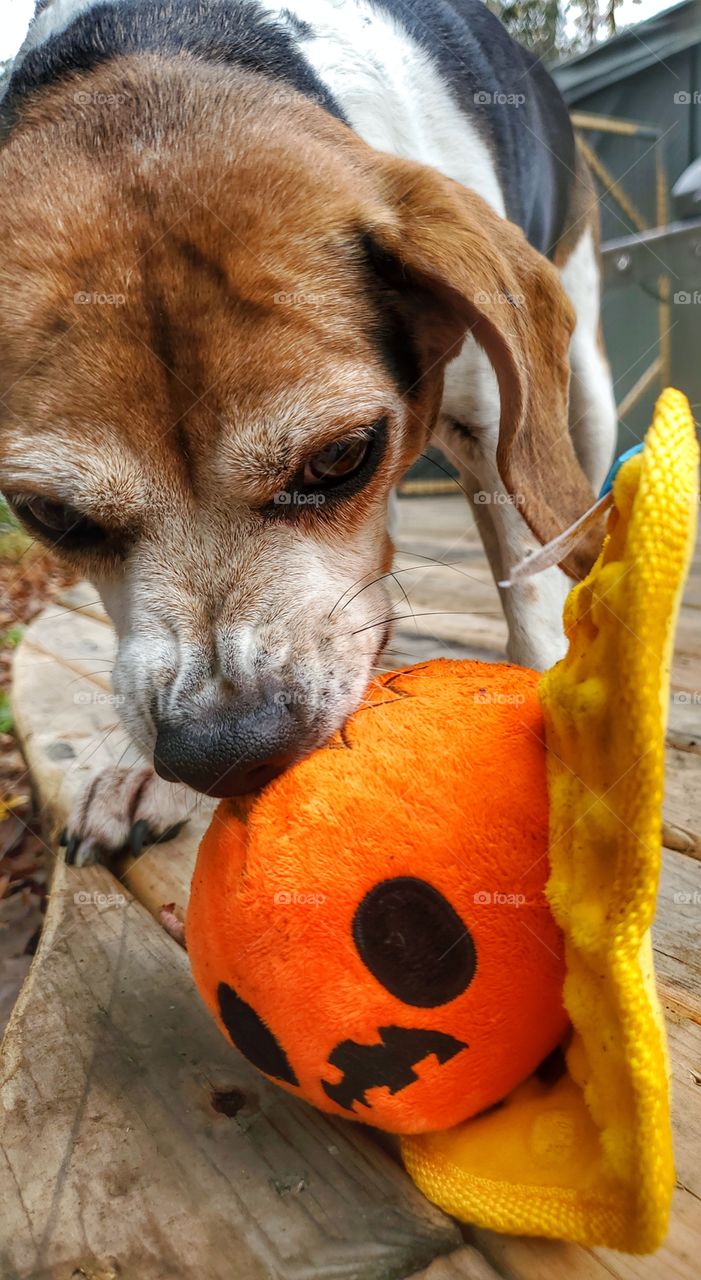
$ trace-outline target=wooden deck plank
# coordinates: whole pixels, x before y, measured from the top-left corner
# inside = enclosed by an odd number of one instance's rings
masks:
[[[57,866],[48,917],[39,950],[5,1037],[0,1087],[4,1110],[0,1136],[0,1200],[3,1206],[2,1280],[68,1280],[112,1266],[109,1275],[145,1280],[177,1280],[203,1275],[209,1280],[383,1280],[403,1277],[460,1243],[457,1227],[425,1201],[391,1159],[359,1129],[326,1119],[269,1084],[226,1044],[195,992],[186,956],[105,868],[73,869]]]
[[[701,759],[696,752],[679,750],[672,747],[667,747],[666,758],[664,816],[669,825],[687,833],[689,840],[688,852],[698,858],[701,842]]]
[[[474,1247],[466,1246],[454,1253],[437,1259],[426,1269],[410,1278],[410,1280],[498,1280],[499,1276],[484,1256]]]
[[[670,1012],[681,1013],[701,1025],[701,949],[698,944],[701,933],[701,862],[677,852],[664,851],[663,856],[656,918],[653,927],[653,942],[658,987],[663,1004]]]

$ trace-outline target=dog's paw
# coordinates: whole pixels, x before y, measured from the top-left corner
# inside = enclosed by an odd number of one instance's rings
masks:
[[[188,788],[163,782],[149,767],[127,769],[113,766],[98,773],[86,783],[74,801],[61,841],[66,847],[66,862],[79,868],[97,862],[107,863],[117,855],[128,852],[138,855],[146,844],[169,839],[177,833],[193,808],[194,797]]]

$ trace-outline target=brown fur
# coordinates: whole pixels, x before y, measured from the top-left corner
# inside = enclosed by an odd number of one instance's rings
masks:
[[[490,358],[499,382],[501,413],[497,461],[507,491],[522,498],[525,520],[543,543],[549,541],[593,503],[592,490],[575,456],[568,428],[569,343],[574,326],[574,313],[553,266],[529,246],[520,230],[503,220],[477,195],[421,166],[402,161],[382,159],[398,218],[377,233],[401,260],[408,277],[421,286],[421,305],[417,323],[425,334],[426,350],[434,366],[442,368],[446,357],[456,354],[466,333],[471,333]],[[596,546],[583,540],[562,565],[574,576],[584,577],[596,554]]]
[[[177,159],[160,160],[147,126],[102,107],[77,108],[63,87],[38,101],[0,160],[2,178],[16,196],[1,207],[0,285],[10,304],[0,310],[0,381],[5,429],[18,421],[50,437],[56,423],[72,426],[78,446],[88,452],[104,445],[105,425],[151,469],[196,489],[209,464],[213,443],[232,437],[230,485],[238,500],[258,506],[269,501],[309,453],[366,421],[323,416],[323,404],[343,397],[346,386],[370,369],[378,393],[394,391],[367,333],[366,303],[355,240],[364,220],[350,153],[337,155],[316,133],[325,123],[322,111],[301,101],[281,126],[279,109],[256,80],[217,73],[213,84],[207,68],[185,78],[178,66],[160,75],[145,57],[90,78],[97,93],[113,93],[112,77],[163,99],[158,127],[172,130]],[[319,397],[321,422],[300,440],[281,437],[267,410],[301,388]],[[280,139],[274,163],[260,161],[260,142],[273,129]],[[398,474],[423,443],[419,430],[398,454]],[[74,302],[75,295],[96,293],[124,299],[117,304]],[[418,421],[435,398],[430,386],[414,398]],[[88,144],[92,129],[102,138],[98,155]],[[114,518],[130,519],[122,495]],[[187,131],[177,128],[180,113],[193,117]]]

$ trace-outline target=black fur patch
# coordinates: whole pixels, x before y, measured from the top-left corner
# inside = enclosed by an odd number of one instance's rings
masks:
[[[401,393],[408,396],[418,391],[422,372],[420,360],[409,317],[410,307],[408,282],[402,278],[402,266],[377,243],[369,233],[362,233],[361,238],[361,252],[373,339],[377,347],[382,364]]]
[[[295,32],[300,37],[306,39],[313,38],[314,32],[309,23],[301,19],[288,9],[283,9],[282,14],[285,21]]]
[[[429,882],[410,876],[401,876],[380,882],[367,893],[357,909],[353,922],[353,935],[356,947],[365,965],[386,990],[406,1004],[414,1007],[431,1008],[450,1002],[463,992],[473,979],[477,964],[475,946],[469,930],[448,900]]]

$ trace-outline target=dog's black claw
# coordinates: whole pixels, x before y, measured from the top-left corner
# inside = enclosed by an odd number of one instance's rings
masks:
[[[65,861],[67,865],[74,865],[75,857],[80,843],[80,838],[77,836],[73,836],[65,841],[60,842],[66,844]]]
[[[58,840],[59,848],[67,845],[69,840],[68,829],[66,826],[62,830]]]
[[[151,833],[149,823],[145,820],[138,820],[132,827],[129,836],[128,844],[129,850],[133,856],[138,856],[151,837]]]
[[[185,824],[185,820],[177,823],[168,828],[162,834],[152,837],[154,844],[166,843],[175,837],[181,830]]]

